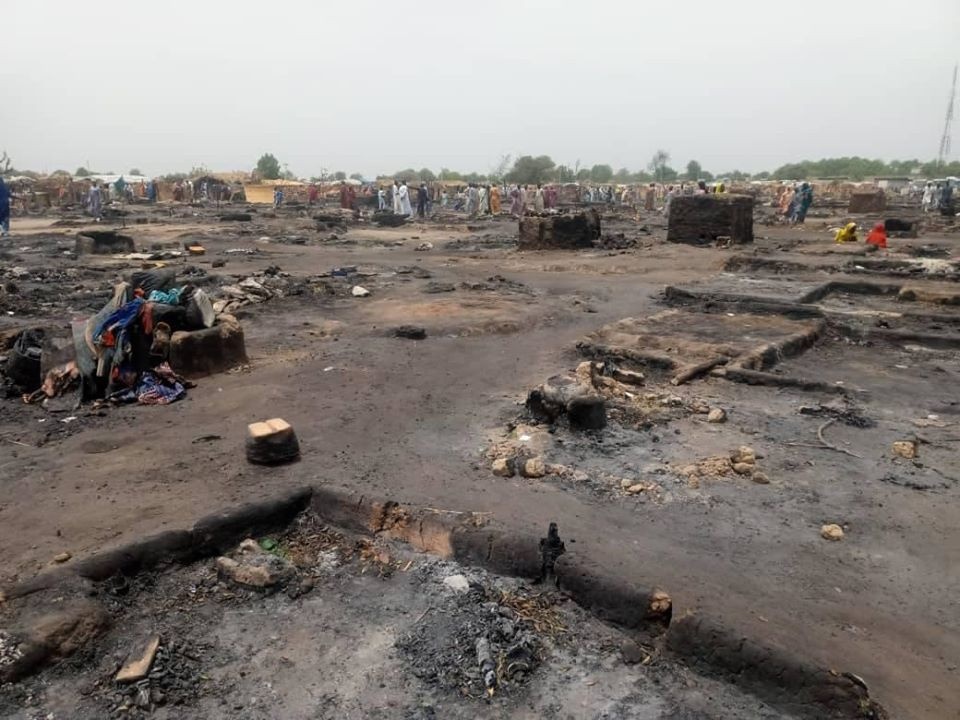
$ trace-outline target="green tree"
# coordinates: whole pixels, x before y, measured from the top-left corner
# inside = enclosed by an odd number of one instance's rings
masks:
[[[695,160],[691,160],[687,163],[686,170],[686,177],[688,180],[695,181],[703,177],[703,169],[700,163]]]
[[[587,182],[590,178],[590,170],[586,168],[582,168],[577,170],[575,174],[575,180],[579,182]]]
[[[332,179],[336,181],[343,181],[347,179],[347,174],[343,171],[335,171],[332,175]]]
[[[648,166],[652,174],[661,182],[671,178],[666,177],[667,164],[670,159],[670,155],[666,150],[658,149],[652,158]],[[677,175],[674,170],[674,177]]]
[[[259,158],[256,165],[256,169],[259,175],[265,179],[279,179],[281,175],[281,164],[275,156],[269,153],[266,153]]]
[[[128,174],[134,176],[140,176],[144,174],[137,168],[133,168],[131,169],[130,169]]]
[[[453,181],[458,181],[462,180],[462,174],[456,171],[451,170],[447,168],[441,168],[439,174],[440,180]]]
[[[518,157],[506,177],[508,181],[523,184],[539,184],[548,180],[555,167],[554,163],[550,157],[545,155],[535,157],[527,155]]]
[[[431,182],[436,180],[436,176],[430,169],[426,168],[422,168],[417,174],[419,179],[424,182]]]
[[[607,183],[611,181],[613,177],[613,170],[610,165],[602,164],[596,164],[590,170],[590,177],[591,181],[601,183]]]
[[[412,168],[408,168],[406,169],[400,170],[393,174],[393,178],[399,181],[405,180],[409,181],[418,178],[418,171]]]
[[[75,171],[74,175],[77,177],[88,177],[93,174],[90,170],[86,168],[81,166]]]
[[[565,165],[559,165],[555,170],[555,176],[558,182],[569,182],[573,181],[575,177],[575,173],[573,169]]]
[[[362,182],[364,181],[364,176],[360,173],[355,172],[349,175],[349,178],[355,180]]]
[[[631,182],[632,178],[632,174],[630,172],[627,168],[620,168],[613,176],[613,180],[619,184],[625,184]]]

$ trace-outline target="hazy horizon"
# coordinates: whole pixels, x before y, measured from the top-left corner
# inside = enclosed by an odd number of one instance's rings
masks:
[[[262,153],[270,152],[299,177],[340,170],[372,177],[409,167],[487,173],[504,154],[550,155],[557,164],[643,169],[659,147],[669,151],[678,170],[693,158],[710,172],[771,170],[788,162],[852,155],[886,159],[935,158],[943,128],[960,27],[960,4],[953,0],[926,0],[892,8],[865,2],[729,6],[696,0],[677,5],[623,2],[569,9],[556,3],[491,0],[473,9],[433,1],[402,8],[367,0],[334,5],[291,1],[275,8],[238,0],[226,8],[171,0],[160,7],[106,3],[91,8],[57,0],[47,4],[17,3],[5,9],[6,36],[0,50],[7,98],[0,106],[0,144],[18,169],[122,171],[135,167],[152,176],[204,166],[216,171],[251,170]]]

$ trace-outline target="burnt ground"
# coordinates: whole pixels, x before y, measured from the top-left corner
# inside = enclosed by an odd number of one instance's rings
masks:
[[[827,217],[801,229],[758,225],[754,247],[725,250],[667,245],[659,217],[608,216],[604,227],[610,249],[517,253],[513,221],[425,223],[387,230],[362,226],[321,230],[294,209],[248,223],[218,223],[209,209],[156,208],[147,223],[127,226],[139,248],[180,249],[185,240],[201,240],[207,255],[166,260],[214,290],[255,274],[284,294],[234,311],[244,325],[250,366],[201,380],[185,401],[166,407],[124,407],[94,412],[65,403],[46,409],[9,400],[0,403],[0,532],[3,580],[33,576],[65,550],[77,557],[196,519],[201,514],[309,481],[438,508],[489,512],[495,525],[534,531],[555,519],[577,549],[609,572],[669,590],[676,612],[704,607],[746,633],[860,676],[894,717],[960,718],[960,611],[956,605],[960,543],[956,449],[958,403],[956,350],[910,340],[857,338],[830,327],[814,348],[771,369],[851,389],[847,405],[871,422],[827,425],[823,437],[860,457],[813,446],[830,410],[805,413],[799,409],[837,401],[836,394],[738,384],[714,375],[674,388],[663,374],[648,373],[648,403],[673,408],[644,423],[615,422],[598,435],[549,432],[544,455],[572,472],[535,479],[493,477],[488,466],[490,445],[507,440],[527,392],[548,377],[578,366],[577,341],[610,323],[664,312],[665,285],[794,299],[829,280],[951,284],[956,278],[938,255],[952,257],[956,235],[933,230],[916,239],[892,239],[889,257],[831,244]],[[3,246],[3,327],[63,325],[100,307],[113,281],[142,261],[71,254],[76,227],[53,227],[55,217],[14,222],[15,236]],[[949,333],[951,324],[926,317],[935,312],[952,319],[951,306],[877,296],[831,294],[820,302],[826,310],[854,311],[872,327]],[[277,415],[295,426],[304,452],[300,463],[280,468],[250,467],[241,452],[247,423]],[[754,448],[769,485],[735,475],[690,479],[681,468],[744,445]],[[916,462],[891,457],[893,440],[922,438]],[[690,405],[721,406],[729,415],[727,424],[708,424]],[[422,325],[428,337],[420,342],[392,336],[397,325]],[[823,523],[843,524],[846,538],[833,544],[818,536]],[[627,494],[623,478],[656,485],[656,491]],[[355,283],[372,291],[365,299],[349,295]],[[375,619],[386,607],[351,610]],[[925,316],[914,322],[903,309]]]
[[[162,573],[143,573],[128,582],[100,584],[97,599],[108,608],[113,627],[95,643],[43,674],[15,685],[0,702],[3,717],[96,719],[105,717],[152,718],[403,718],[408,719],[532,717],[562,720],[577,718],[713,718],[746,717],[776,720],[789,717],[730,685],[705,678],[661,656],[656,649],[597,621],[557,591],[471,570],[388,543],[360,543],[323,525],[307,512],[290,531],[261,539],[275,542],[272,552],[297,565],[298,577],[271,592],[243,587],[219,576],[211,559]],[[127,657],[153,636],[160,636],[160,648],[146,679],[122,684],[113,679]],[[488,640],[498,679],[494,694],[488,697],[477,662],[477,639]],[[631,664],[624,663],[624,642],[629,648]]]

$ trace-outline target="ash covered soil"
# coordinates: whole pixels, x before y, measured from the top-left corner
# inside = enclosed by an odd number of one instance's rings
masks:
[[[95,593],[111,614],[112,628],[92,645],[35,678],[4,688],[0,716],[25,719],[174,718],[399,718],[410,719],[527,717],[548,718],[761,718],[776,720],[787,717],[731,686],[701,677],[661,657],[654,647],[602,624],[549,586],[532,586],[426,556],[389,543],[357,542],[324,525],[307,512],[287,532],[259,540],[296,569],[295,576],[268,591],[241,586],[218,574],[214,560],[98,585]],[[161,638],[147,677],[131,682],[116,682],[116,673],[152,636]],[[491,695],[477,661],[477,641],[487,641],[496,678]]]
[[[678,388],[653,372],[637,393],[646,404],[644,413],[614,413],[606,431],[585,434],[533,422],[522,406],[528,392],[550,376],[576,370],[576,342],[610,322],[662,312],[664,285],[790,285],[784,296],[838,277],[872,278],[926,282],[912,261],[938,246],[951,257],[956,236],[933,228],[917,240],[891,239],[889,276],[859,248],[837,248],[828,229],[838,218],[813,218],[804,229],[760,225],[753,247],[726,250],[667,244],[661,216],[607,213],[602,246],[590,250],[518,252],[515,222],[505,219],[466,222],[452,217],[388,230],[359,224],[323,228],[295,208],[255,214],[252,223],[218,223],[213,209],[163,207],[136,211],[151,221],[122,229],[147,253],[182,251],[185,242],[203,244],[206,255],[160,260],[217,297],[233,298],[244,330],[250,365],[199,380],[185,400],[166,407],[75,408],[66,397],[45,407],[0,401],[0,575],[6,581],[33,576],[66,552],[78,557],[190,521],[205,513],[311,482],[439,508],[489,513],[493,524],[530,531],[554,521],[607,571],[669,591],[677,611],[705,608],[746,632],[861,677],[894,717],[960,718],[960,609],[949,599],[960,595],[956,439],[960,399],[957,351],[909,343],[858,342],[839,336],[774,370],[859,389],[845,411],[871,419],[866,427],[838,420],[823,430],[826,439],[856,456],[821,447],[816,431],[837,411],[832,394],[734,384],[710,375]],[[218,601],[208,604],[225,630],[198,633],[227,682],[198,706],[211,717],[270,711],[235,697],[274,698],[263,683],[275,682],[317,711],[322,692],[357,713],[346,679],[383,700],[383,718],[419,712],[422,704],[493,713],[483,702],[452,698],[416,674],[394,639],[416,631],[418,616],[437,595],[426,572],[396,573],[387,581],[338,569],[361,592],[328,596],[249,598],[238,609]],[[114,281],[149,261],[72,254],[77,227],[57,227],[54,217],[14,221],[15,235],[3,243],[2,331],[38,325],[61,328],[101,307]],[[279,468],[254,468],[242,457],[246,425],[270,417],[283,417],[295,427],[304,453],[300,463]],[[516,424],[531,426],[546,460],[567,470],[537,478],[494,476],[490,447],[517,441]],[[400,684],[368,679],[316,659],[322,617],[345,633],[333,641],[350,658],[388,624],[390,654],[371,653],[371,677],[402,679]],[[702,713],[673,692],[685,683],[681,670],[658,670],[671,690],[660,696],[632,670],[610,666],[596,686],[626,699],[640,681],[653,718],[672,705]],[[737,474],[684,473],[685,468],[743,447],[752,447],[768,484]],[[519,716],[545,710],[568,690],[551,669],[506,705]],[[244,613],[291,623],[236,650]],[[891,442],[922,437],[917,460],[892,457]],[[238,665],[267,650],[272,654],[247,686]],[[603,668],[613,656],[599,640],[586,667]],[[101,656],[95,669],[73,668],[88,685],[108,672]],[[171,626],[172,653],[192,621],[188,613]],[[824,541],[819,529],[830,522],[845,527],[842,542]],[[400,325],[425,329],[422,341],[394,336]],[[172,597],[186,573],[155,580]],[[726,423],[707,423],[702,407],[725,409]],[[305,676],[325,674],[330,675],[311,698]],[[339,612],[356,619],[349,632],[331,619]],[[869,310],[872,299],[859,297],[851,311]],[[419,653],[432,647],[425,639],[408,646]],[[204,567],[184,571],[200,584]],[[243,296],[223,294],[222,288],[241,286]],[[68,672],[57,687],[69,698]],[[613,704],[607,717],[630,717]],[[294,611],[306,603],[318,617]]]

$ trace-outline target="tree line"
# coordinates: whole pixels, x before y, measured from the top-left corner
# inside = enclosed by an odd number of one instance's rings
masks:
[[[935,161],[924,162],[917,159],[886,161],[855,156],[789,163],[770,171],[748,173],[735,170],[714,173],[704,169],[698,161],[690,160],[681,172],[670,165],[670,152],[660,149],[654,154],[645,168],[634,172],[624,167],[615,170],[608,164],[581,165],[579,159],[572,165],[556,164],[549,155],[501,156],[496,164],[485,173],[475,172],[464,173],[447,168],[435,172],[428,168],[406,168],[391,174],[378,176],[377,180],[405,179],[409,182],[432,182],[438,180],[468,183],[506,182],[530,185],[557,182],[590,182],[599,184],[692,181],[703,180],[709,182],[721,178],[733,181],[774,179],[781,180],[800,180],[808,178],[843,178],[854,180],[883,176],[906,177],[916,174],[925,178],[960,176],[960,160],[941,164]],[[296,179],[295,175],[271,153],[265,153],[258,159],[255,170],[264,179]],[[311,181],[365,180],[364,175],[337,170],[310,177]],[[201,165],[193,168],[187,173],[173,173],[161,176],[161,180],[170,181],[211,174],[209,169]],[[39,177],[39,173],[15,169],[5,151],[0,158],[0,173]],[[97,174],[81,166],[72,175],[82,177]],[[139,168],[132,168],[129,174],[140,175]],[[70,175],[65,170],[58,170],[54,174]]]

